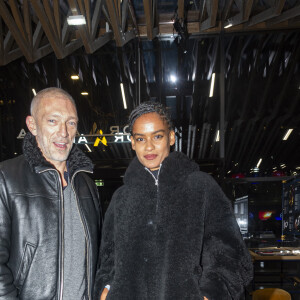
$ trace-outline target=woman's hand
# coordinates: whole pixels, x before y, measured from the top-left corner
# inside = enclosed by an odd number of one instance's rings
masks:
[[[104,289],[101,295],[100,300],[105,300],[109,291],[107,288],[104,288]]]

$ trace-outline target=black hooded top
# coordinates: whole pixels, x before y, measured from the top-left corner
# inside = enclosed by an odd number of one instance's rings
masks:
[[[135,158],[127,169],[124,179],[124,185],[115,192],[105,217],[101,247],[101,266],[96,275],[95,294],[97,300],[106,284],[111,285],[107,300],[133,300],[202,299],[204,295],[210,300],[240,299],[245,286],[249,284],[252,278],[252,265],[249,253],[241,237],[240,231],[232,211],[231,204],[215,181],[208,175],[199,171],[198,165],[191,161],[182,153],[172,152],[163,162],[159,173],[157,186],[151,173]]]

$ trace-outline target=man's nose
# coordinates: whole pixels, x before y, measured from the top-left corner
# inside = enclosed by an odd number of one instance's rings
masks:
[[[70,134],[68,134],[68,130],[66,124],[61,124],[59,132],[59,135],[63,137],[66,137]]]

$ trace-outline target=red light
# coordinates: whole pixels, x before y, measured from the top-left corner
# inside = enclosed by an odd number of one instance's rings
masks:
[[[235,173],[231,175],[231,178],[245,178],[245,175],[242,173]]]
[[[273,177],[277,177],[286,176],[285,172],[281,170],[276,170],[278,171],[273,171],[272,174]]]
[[[266,220],[270,218],[272,216],[273,212],[274,211],[259,211],[259,219],[262,220]]]

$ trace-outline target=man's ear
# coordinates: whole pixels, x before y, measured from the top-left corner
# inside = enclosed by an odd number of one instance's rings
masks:
[[[26,119],[26,124],[30,132],[35,136],[37,135],[36,123],[34,118],[32,117],[34,116],[27,116]]]
[[[173,146],[175,143],[176,138],[174,130],[172,130],[169,132],[169,136],[170,146]]]
[[[135,141],[133,137],[134,136],[130,136],[131,144],[132,149],[135,150]]]

